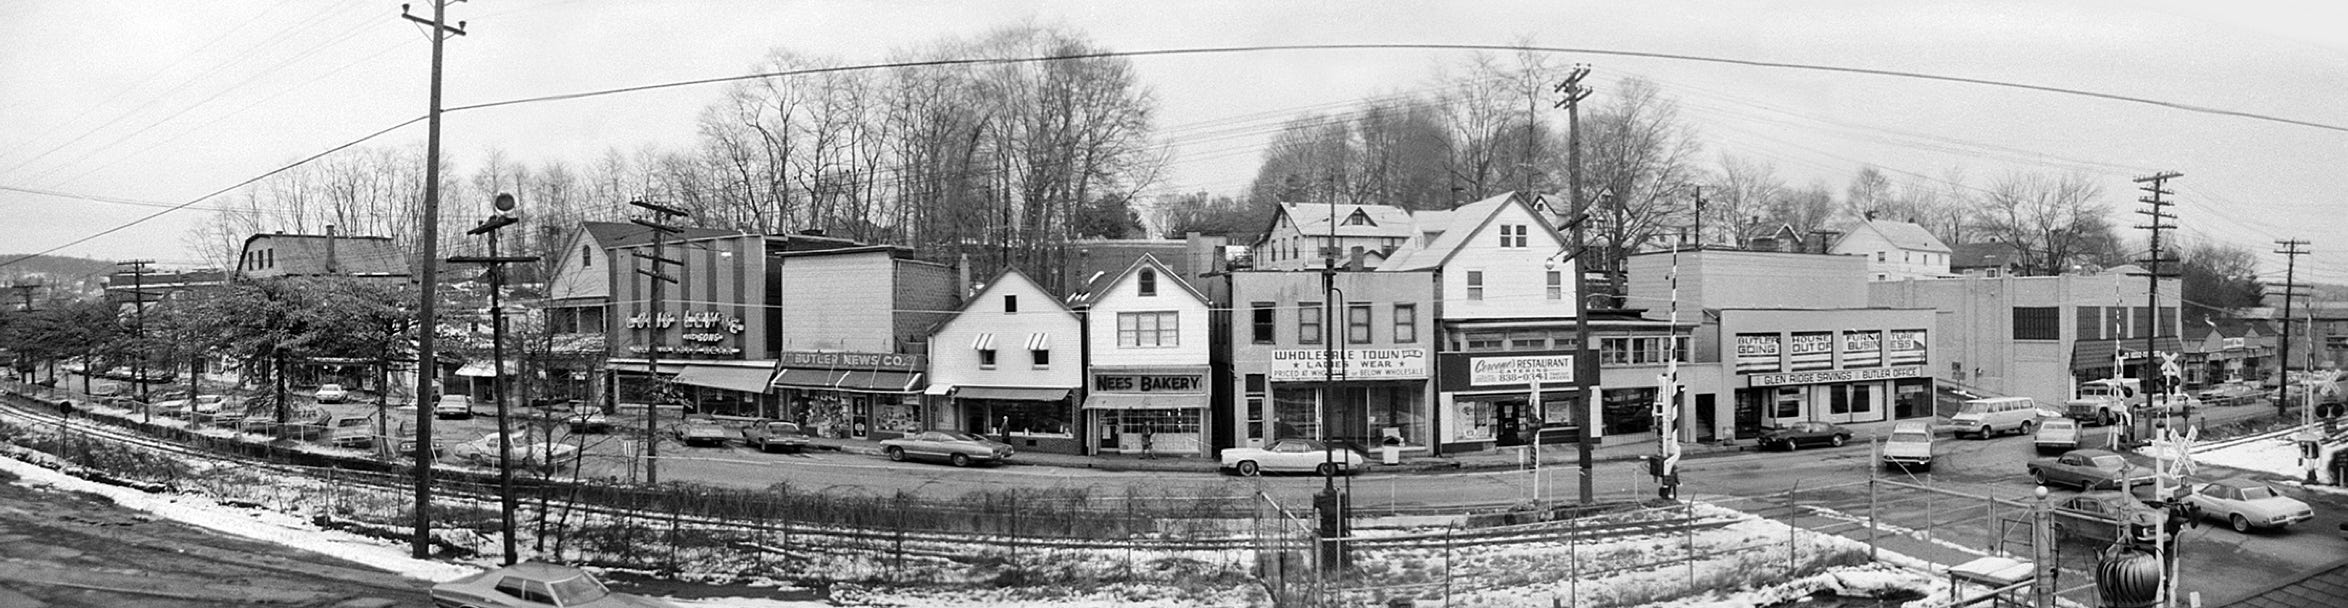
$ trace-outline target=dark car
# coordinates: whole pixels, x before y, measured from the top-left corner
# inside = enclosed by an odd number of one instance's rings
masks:
[[[587,410],[573,413],[563,419],[573,433],[610,433],[613,429],[613,425],[607,414],[597,410]]]
[[[777,420],[759,420],[745,427],[742,431],[742,437],[745,444],[765,452],[780,448],[795,452],[803,451],[809,447],[811,440],[796,423]]]
[[[2149,464],[2114,451],[2098,449],[2081,449],[2067,452],[2055,459],[2033,461],[2027,465],[2027,471],[2039,485],[2061,484],[2077,487],[2084,491],[2105,489],[2118,490],[2123,484],[2150,486],[2154,470]]]
[[[2175,516],[2165,509],[2151,506],[2130,494],[2112,491],[2091,491],[2060,501],[2052,510],[2058,535],[2065,538],[2081,539],[2098,544],[2116,541],[2125,532],[2139,542],[2149,543],[2165,527],[2167,542],[2173,546],[2185,519]]]
[[[1758,437],[1758,445],[1764,448],[1779,447],[1792,451],[1806,445],[1840,447],[1849,441],[1853,435],[1852,431],[1842,426],[1827,422],[1805,421],[1767,429]]]
[[[975,462],[1002,463],[1014,454],[1011,446],[971,433],[960,431],[925,431],[881,442],[882,449],[891,460],[924,459],[943,460],[955,466],[967,466]]]

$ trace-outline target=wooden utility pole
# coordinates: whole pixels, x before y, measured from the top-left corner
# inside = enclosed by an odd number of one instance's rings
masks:
[[[1582,193],[1578,116],[1578,104],[1590,96],[1594,90],[1580,83],[1590,72],[1588,65],[1578,65],[1553,90],[1562,96],[1555,106],[1568,110],[1568,205],[1571,215],[1567,223],[1571,230],[1571,283],[1574,287],[1576,334],[1573,380],[1576,393],[1571,417],[1578,425],[1579,504],[1587,506],[1595,502],[1593,443],[1596,439],[1595,390],[1594,383],[1598,370],[1591,345],[1593,339],[1587,317],[1588,313],[1585,256],[1587,249],[1586,221],[1588,217],[1588,205]]]
[[[2141,376],[2146,387],[2157,388],[2159,403],[2166,407],[2172,388],[2162,375],[2161,359],[2157,354],[2155,337],[2165,329],[2161,321],[2158,293],[2159,280],[2164,277],[2162,262],[2177,260],[2164,252],[2161,245],[2164,230],[2176,228],[2172,225],[2164,225],[2162,220],[2174,220],[2176,216],[2165,212],[2166,207],[2175,204],[2163,197],[2174,193],[2164,188],[2166,181],[2182,175],[2172,171],[2133,179],[2147,195],[2139,198],[2140,202],[2149,205],[2149,209],[2139,209],[2137,213],[2151,217],[2151,224],[2136,226],[2151,231],[2147,258],[2139,260],[2147,264],[2148,289],[2147,294],[2147,321],[2149,326],[2144,333],[2145,345]],[[2147,401],[2151,403],[2155,396],[2147,395]]]
[[[647,321],[645,345],[647,374],[654,387],[654,395],[646,405],[644,444],[646,484],[657,485],[657,411],[661,401],[666,398],[667,387],[658,371],[661,326],[659,321],[662,305],[663,283],[677,283],[678,279],[661,271],[664,265],[678,265],[682,270],[682,261],[664,257],[667,235],[681,233],[681,229],[665,224],[670,218],[687,216],[687,212],[662,205],[640,201],[630,201],[631,205],[652,211],[652,220],[637,218],[630,221],[653,230],[652,254],[634,253],[635,257],[648,260],[653,264],[650,269],[639,268],[634,271],[649,277],[650,297],[645,311]]]
[[[133,280],[132,299],[134,306],[134,333],[138,352],[133,353],[133,374],[143,422],[152,424],[151,410],[145,364],[148,354],[145,350],[144,318],[144,306],[146,300],[143,288],[143,276],[147,265],[151,264],[153,260],[131,260],[116,263],[120,266],[130,266]],[[192,401],[196,395],[191,394],[188,398]]]
[[[2296,284],[2295,275],[2296,258],[2313,252],[2302,248],[2308,241],[2297,239],[2283,239],[2274,241],[2285,248],[2274,253],[2286,255],[2286,282],[2280,294],[2284,303],[2281,340],[2275,358],[2276,364],[2275,403],[2279,416],[2288,410],[2287,378],[2291,333],[2292,299],[2305,295]]]
[[[404,4],[402,18],[426,26],[431,43],[431,65],[424,198],[420,217],[421,251],[417,257],[419,296],[417,332],[418,360],[416,435],[414,452],[415,498],[411,555],[419,559],[429,557],[430,498],[432,482],[432,408],[422,402],[433,398],[437,371],[435,356],[439,204],[440,194],[439,162],[440,156],[444,43],[449,36],[464,35],[464,21],[452,26],[446,25],[445,10],[450,0],[432,0],[433,15],[428,20],[407,13]]]

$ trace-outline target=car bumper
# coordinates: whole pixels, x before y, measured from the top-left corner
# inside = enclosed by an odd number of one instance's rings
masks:
[[[2312,512],[2308,511],[2280,517],[2269,518],[2262,526],[2279,528],[2306,521],[2312,518]]]
[[[1922,457],[1908,456],[1886,456],[1881,459],[1886,465],[1913,466],[1930,466],[1933,462],[1934,458],[1927,456]]]
[[[2060,441],[2038,441],[2033,443],[2037,449],[2044,450],[2062,449],[2065,450],[2077,449],[2079,444],[2075,441],[2064,442]]]

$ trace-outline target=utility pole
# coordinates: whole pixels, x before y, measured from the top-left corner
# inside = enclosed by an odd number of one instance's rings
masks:
[[[1703,185],[1692,186],[1694,194],[1694,249],[1701,251],[1703,243],[1703,215],[1708,200],[1702,195]]]
[[[117,263],[118,266],[130,266],[134,284],[132,292],[134,307],[134,331],[137,347],[140,351],[133,354],[134,377],[138,391],[137,395],[144,423],[152,423],[151,411],[145,365],[148,353],[145,352],[144,313],[145,295],[143,291],[143,276],[147,265],[153,263],[152,260],[131,260]],[[188,398],[192,401],[196,396],[191,394]]]
[[[667,388],[658,371],[661,326],[659,321],[662,305],[662,283],[678,283],[676,278],[662,272],[663,265],[683,266],[681,261],[664,257],[667,235],[681,233],[680,229],[665,224],[670,218],[688,216],[687,212],[667,206],[641,201],[632,201],[628,204],[653,211],[652,219],[634,218],[631,222],[653,229],[652,255],[634,252],[633,256],[651,261],[652,269],[636,269],[635,272],[650,277],[650,296],[646,310],[647,320],[645,347],[647,360],[646,371],[654,386],[654,397],[646,404],[644,444],[646,479],[647,485],[657,485],[657,412],[660,401],[666,398]]]
[[[2274,253],[2286,255],[2286,282],[2281,295],[2284,302],[2284,312],[2281,320],[2282,330],[2281,341],[2275,357],[2276,362],[2275,403],[2278,417],[2288,411],[2287,381],[2293,299],[2304,295],[2295,282],[2295,264],[2297,257],[2313,252],[2300,248],[2310,243],[2300,239],[2282,239],[2274,241],[2285,248]]]
[[[38,281],[13,283],[10,287],[16,291],[22,302],[20,312],[29,314],[36,311],[34,303],[34,292],[43,285]],[[49,363],[49,372],[50,388],[54,385],[56,377],[56,361],[52,359]]]
[[[2146,387],[2157,387],[2157,399],[2164,417],[2176,414],[2167,410],[2173,389],[2162,373],[2162,359],[2157,355],[2155,338],[2164,328],[2161,321],[2158,292],[2159,280],[2164,277],[2162,262],[2177,260],[2163,251],[2161,244],[2164,230],[2175,228],[2175,225],[2164,225],[2162,220],[2173,220],[2177,217],[2166,212],[2166,207],[2176,204],[2163,197],[2175,193],[2164,188],[2166,181],[2181,176],[2179,172],[2168,171],[2133,179],[2148,196],[2139,197],[2139,201],[2151,207],[2136,212],[2151,217],[2151,224],[2136,226],[2151,231],[2147,258],[2140,260],[2148,264],[2146,275],[2148,280],[2147,303],[2148,327],[2144,334],[2145,346],[2141,376]],[[2190,423],[2190,412],[2185,412],[2185,421]],[[2147,395],[2148,404],[2156,397]],[[2146,429],[2144,437],[2150,437],[2150,430]]]
[[[432,478],[432,411],[422,401],[433,398],[437,371],[435,356],[439,204],[440,192],[439,168],[441,128],[444,43],[451,35],[465,35],[463,21],[452,27],[446,24],[446,9],[450,0],[432,0],[433,16],[428,20],[407,13],[408,4],[402,6],[404,19],[426,26],[431,43],[431,65],[424,200],[420,218],[422,251],[417,257],[420,291],[417,328],[418,360],[416,443],[414,450],[415,484],[414,527],[411,542],[412,558],[428,558],[430,553],[429,519]]]
[[[466,233],[470,235],[488,234],[489,240],[489,257],[458,256],[449,258],[448,262],[481,264],[486,268],[490,279],[490,312],[492,319],[492,363],[499,444],[499,478],[500,482],[503,565],[512,565],[516,560],[517,547],[514,536],[517,503],[512,486],[510,419],[507,394],[509,376],[504,367],[504,316],[502,308],[503,265],[509,263],[529,263],[538,261],[537,256],[499,257],[498,229],[520,222],[511,212],[517,206],[513,195],[500,193],[493,199],[497,212]]]
[[[1568,222],[1572,235],[1571,268],[1576,324],[1576,339],[1573,380],[1576,391],[1573,419],[1578,425],[1579,504],[1587,506],[1595,503],[1593,443],[1596,439],[1595,392],[1594,383],[1598,370],[1591,346],[1592,336],[1587,317],[1588,309],[1584,255],[1587,250],[1586,221],[1588,217],[1588,205],[1582,193],[1578,116],[1578,104],[1594,92],[1580,82],[1591,72],[1587,65],[1577,65],[1553,91],[1563,96],[1554,105],[1568,110],[1568,206],[1572,214]]]

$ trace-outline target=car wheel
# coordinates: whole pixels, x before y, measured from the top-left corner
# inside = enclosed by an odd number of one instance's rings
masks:
[[[1799,442],[1792,439],[1788,439],[1781,441],[1786,451],[1791,452],[1798,451],[1799,447]]]
[[[2032,433],[2035,425],[2034,421],[2024,421],[2018,428],[2018,434],[2027,435]]]
[[[1238,474],[1242,476],[1256,476],[1261,473],[1260,466],[1255,461],[1241,461],[1236,467]]]
[[[1976,434],[1978,438],[1986,440],[1994,437],[1994,428],[1986,424],[1979,428]]]
[[[762,441],[755,445],[761,453],[772,453],[772,445]]]
[[[2246,518],[2239,514],[2234,514],[2229,517],[2229,522],[2233,530],[2239,533],[2247,533],[2252,529]]]
[[[2116,422],[2116,417],[2110,410],[2098,410],[2097,419],[2099,425],[2109,426]]]
[[[894,447],[890,447],[885,450],[885,453],[890,460],[900,462],[905,461],[905,455],[902,448]]]
[[[2036,485],[2044,486],[2049,485],[2046,474],[2041,470],[2031,470],[2031,475]]]
[[[1844,446],[1847,440],[1847,437],[1838,434],[1831,437],[1830,442],[1831,446],[1836,447],[1840,447]]]
[[[1339,469],[1332,463],[1322,463],[1316,466],[1316,473],[1321,476],[1326,477],[1333,477],[1337,475]]]
[[[970,459],[966,454],[956,453],[949,456],[949,461],[952,466],[961,467],[967,467],[970,463]]]

